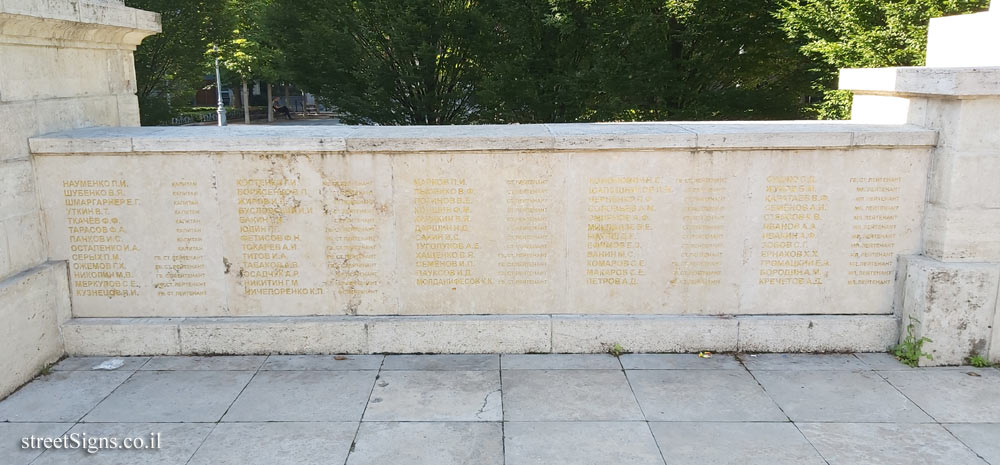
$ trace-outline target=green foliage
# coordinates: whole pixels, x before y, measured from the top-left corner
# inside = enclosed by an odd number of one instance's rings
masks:
[[[175,103],[185,104],[202,84],[205,75],[211,72],[204,53],[208,44],[221,38],[227,29],[223,0],[126,0],[127,6],[160,13],[163,32],[144,39],[135,52],[135,63],[137,90],[142,124],[164,124],[173,115],[172,108]]]
[[[615,357],[619,357],[627,352],[625,348],[619,343],[615,343],[607,346],[607,353]]]
[[[778,15],[789,37],[797,41],[803,53],[814,61],[815,69],[819,74],[813,84],[814,91],[823,99],[811,107],[811,112],[820,118],[829,119],[843,118],[849,115],[850,98],[846,93],[834,91],[839,68],[859,67],[918,66],[924,63],[929,18],[985,10],[990,0],[787,0]]]
[[[989,360],[982,356],[977,354],[973,354],[967,360],[970,365],[975,367],[982,368],[988,368],[992,366],[992,364]]]
[[[221,66],[234,73],[243,81],[258,79],[275,79],[278,74],[277,69],[281,59],[281,52],[270,44],[270,38],[262,27],[263,17],[271,4],[271,0],[224,0],[226,16],[231,20],[231,28],[221,41],[210,44],[204,52],[211,58],[219,57]]]
[[[901,342],[890,350],[900,361],[909,366],[913,367],[917,366],[921,357],[925,357],[929,360],[933,360],[933,356],[922,351],[923,344],[927,342],[934,342],[926,337],[916,338],[914,334],[915,325],[920,322],[916,318],[910,317],[910,322],[907,326],[906,331],[907,334]]]

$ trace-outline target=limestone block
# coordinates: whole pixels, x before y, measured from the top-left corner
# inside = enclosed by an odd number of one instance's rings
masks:
[[[892,67],[886,68],[841,69],[839,88],[865,94],[888,94],[892,95],[907,94],[914,96],[924,96],[939,100],[943,97],[987,97],[1000,95],[1000,67],[960,67],[948,68],[926,67]]]
[[[590,352],[594,353],[606,351],[615,344],[619,344],[626,350],[632,352],[693,352],[703,350],[726,352],[737,350],[738,321],[734,318],[698,316],[552,316],[552,353]]]
[[[940,149],[935,153],[929,188],[928,201],[943,208],[954,209],[976,208],[991,209],[1000,209],[1000,150],[988,152],[971,152]]]
[[[61,263],[50,263],[30,270],[0,282],[0,365],[0,399],[36,375],[42,367],[59,359],[63,353],[63,344],[59,331],[58,315],[68,312],[68,302],[60,296],[66,293],[65,288],[59,288],[59,275],[65,275],[65,265]]]
[[[853,97],[851,112],[851,121],[862,123],[877,124],[918,124],[924,122],[927,102],[925,98],[891,96],[887,95],[878,95],[856,94]]]
[[[117,100],[119,123],[120,126],[127,126],[135,127],[140,125],[140,117],[137,97],[133,94],[117,94]]]
[[[121,52],[111,49],[59,48],[47,46],[37,46],[0,44],[0,56],[4,56],[4,65],[0,70],[0,96],[5,101],[14,101],[102,95],[109,95],[112,81],[125,78],[123,56]]]
[[[292,318],[193,318],[182,321],[179,326],[180,354],[261,354],[278,353],[299,354],[366,353],[366,333],[367,321],[362,318],[328,317],[296,317]]]
[[[996,317],[997,295],[1000,284],[1000,265],[975,263],[948,263],[921,256],[900,257],[906,261],[905,287],[901,303],[897,303],[897,308],[901,309],[901,338],[906,335],[906,328],[911,322],[911,317],[916,319],[914,333],[916,338],[927,337],[933,340],[924,345],[923,350],[933,355],[933,360],[921,359],[920,364],[929,366],[962,364],[971,353],[986,355],[991,350],[990,340],[994,332],[993,327]]]
[[[940,260],[974,262],[1000,262],[1000,237],[997,233],[1000,228],[1000,209],[989,209],[970,207],[961,209],[944,207],[931,204],[926,209],[924,232],[924,254]]]
[[[997,110],[1000,106],[1000,89],[992,96],[958,99],[928,99],[925,126],[939,131],[938,147],[961,152],[995,152],[1000,145],[1000,132],[995,129],[1000,126],[1000,114]]]
[[[22,158],[26,158],[30,155],[28,142],[28,138],[37,134],[34,102],[18,102],[14,103],[0,103],[0,161]]]
[[[47,254],[44,233],[39,212],[34,212],[4,220],[3,225],[7,238],[7,247],[9,251],[9,272],[5,269],[0,269],[0,275],[6,275],[33,267],[46,261]]]
[[[522,353],[547,352],[551,350],[551,322],[548,316],[442,316],[438,317],[371,317],[368,326],[368,352],[374,353]]]
[[[950,16],[930,19],[927,46],[927,67],[979,67],[1000,66],[1000,48],[992,46],[980,46],[1000,43],[1000,13],[996,6],[998,2],[994,0],[992,10],[988,12]]]
[[[182,319],[176,318],[132,318],[126,319],[104,318],[74,318],[63,324],[61,328],[66,348],[66,353],[71,356],[144,355],[177,355],[181,353],[180,348],[179,325]]]
[[[553,148],[573,150],[580,149],[618,149],[627,148],[632,149],[686,147],[694,147],[698,141],[695,133],[672,123],[597,124],[585,124],[567,123],[565,124],[549,124],[545,125],[554,138]]]
[[[53,0],[17,0],[15,1],[5,0],[2,4],[3,8],[2,12],[22,15],[26,15],[59,20],[77,21],[79,18],[79,12],[77,8],[77,1]]]
[[[79,12],[81,22],[93,23],[131,28],[136,27],[136,10],[131,8],[113,7],[104,2],[98,3],[92,3],[85,1],[79,1],[77,5]]]
[[[885,351],[897,341],[898,329],[898,320],[892,315],[804,315],[800,316],[741,316],[737,318],[739,322],[739,351],[744,352],[878,352]]]
[[[38,100],[35,110],[37,132],[41,134],[74,128],[81,128],[97,126],[110,126],[117,125],[119,121],[117,96],[95,96],[87,97],[46,100]]]
[[[26,214],[37,211],[38,205],[35,188],[35,180],[30,159],[19,159],[4,162],[0,162],[0,221],[7,218],[17,217]]]
[[[363,152],[406,152],[448,150],[524,150],[553,148],[553,137],[544,125],[476,125],[474,126],[386,126],[382,127],[362,126],[348,137],[347,150]]]

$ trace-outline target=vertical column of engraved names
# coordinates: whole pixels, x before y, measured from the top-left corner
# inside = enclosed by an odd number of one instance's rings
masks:
[[[638,285],[646,274],[646,259],[642,250],[641,236],[652,231],[651,216],[656,210],[655,201],[658,195],[671,192],[670,186],[663,186],[660,177],[624,176],[588,178],[587,217],[586,283],[593,285],[630,286]]]
[[[414,221],[416,286],[454,286],[492,284],[492,279],[474,276],[474,260],[478,258],[480,243],[472,238],[471,224],[474,189],[468,186],[465,178],[415,178],[414,183]]]
[[[313,207],[301,206],[301,199],[307,195],[307,190],[300,185],[298,179],[240,178],[236,180],[242,263],[239,273],[245,295],[252,296],[297,295],[318,295],[323,293],[323,288],[305,285],[301,282],[299,245],[302,241],[301,232],[284,232],[282,226],[296,216],[313,214]]]
[[[506,216],[504,236],[504,247],[498,254],[499,275],[498,284],[543,285],[549,282],[548,269],[551,244],[550,240],[548,204],[551,200],[548,179],[506,179]]]
[[[851,246],[847,283],[851,285],[886,285],[892,283],[894,267],[899,235],[898,226],[899,221],[901,177],[857,177],[849,179],[853,192],[853,214],[850,232]]]
[[[768,176],[766,187],[759,276],[759,285],[822,285],[829,269],[829,261],[820,252],[817,232],[824,222],[828,211],[829,196],[817,192],[815,176]]]
[[[327,193],[325,208],[327,216],[326,229],[326,253],[327,265],[339,294],[357,296],[377,293],[379,284],[377,265],[378,232],[377,228],[378,208],[372,181],[334,180],[324,180],[324,186]]]
[[[201,218],[200,192],[196,181],[172,181],[171,186],[171,205],[174,221],[175,240],[172,248],[159,255],[154,255],[155,287],[157,296],[203,296],[207,294],[204,234]]]
[[[125,240],[126,227],[121,218],[134,218],[140,213],[135,211],[140,204],[139,198],[130,197],[128,181],[120,179],[78,179],[63,181],[63,192],[69,237],[71,277],[74,295],[80,297],[98,297],[115,298],[139,296],[140,285],[125,263],[132,262],[140,250],[137,244]]]
[[[681,245],[681,260],[673,262],[673,283],[685,285],[716,285],[721,283],[722,269],[722,261],[727,215],[727,187],[725,178],[682,178],[677,180],[683,191],[683,207]]]

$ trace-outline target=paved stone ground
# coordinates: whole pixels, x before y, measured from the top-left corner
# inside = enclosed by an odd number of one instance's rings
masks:
[[[606,355],[516,355],[172,357],[130,358],[116,372],[91,369],[105,358],[69,358],[0,403],[0,464],[350,464],[507,464],[598,464],[602,465],[677,464],[1000,464],[1000,370],[964,367],[910,369],[886,354],[802,355],[717,356],[706,360],[693,355],[633,355],[614,358]],[[70,433],[120,438],[161,434],[161,450],[105,450],[92,454],[79,450],[21,450],[21,437],[57,437]]]

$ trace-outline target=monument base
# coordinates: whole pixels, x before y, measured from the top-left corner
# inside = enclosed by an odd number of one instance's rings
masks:
[[[618,343],[628,352],[695,352],[703,350],[724,352],[882,352],[898,340],[898,319],[891,315],[819,315],[715,317],[678,315],[646,316],[526,315],[516,316],[251,317],[199,318],[74,318],[62,326],[67,353],[74,356],[95,355],[145,355],[390,353],[599,353]]]

